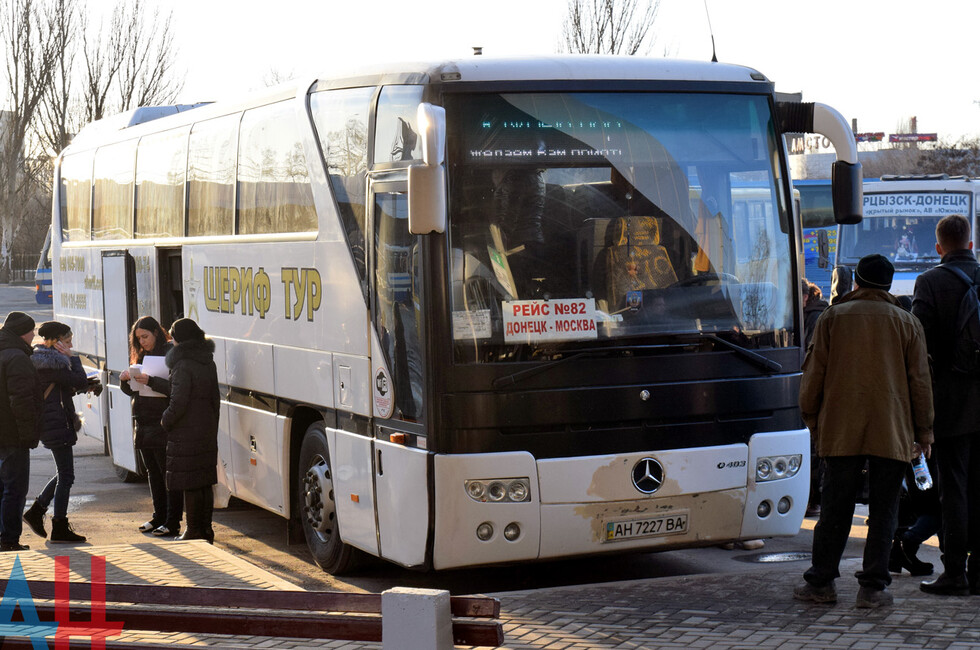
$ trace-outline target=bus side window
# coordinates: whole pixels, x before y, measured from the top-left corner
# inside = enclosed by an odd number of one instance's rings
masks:
[[[420,421],[423,414],[423,384],[420,310],[422,305],[418,255],[419,238],[409,234],[407,220],[408,204],[406,195],[401,193],[384,193],[375,196],[375,317],[377,329],[390,371],[395,395],[395,418],[410,421]]]

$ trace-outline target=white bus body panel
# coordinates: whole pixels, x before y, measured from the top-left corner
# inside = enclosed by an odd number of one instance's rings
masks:
[[[373,480],[372,440],[366,437],[335,429],[326,429],[332,471],[332,476],[337,518],[339,522],[341,539],[348,544],[374,555],[379,555]]]
[[[275,395],[274,377],[273,348],[272,344],[241,340],[225,340],[225,363],[227,376],[226,381],[228,385],[247,389],[269,395]]]
[[[530,454],[519,452],[435,457],[437,502],[435,528],[434,567],[440,569],[484,563],[507,562],[676,546],[702,546],[711,542],[731,540],[735,530],[741,538],[796,534],[800,530],[809,491],[809,435],[806,430],[757,434],[747,444],[534,461]],[[607,522],[632,521],[673,513],[687,513],[688,527],[685,533],[608,542],[604,541]],[[531,501],[527,503],[478,503],[466,495],[463,488],[465,479],[523,477],[531,478]],[[756,461],[760,456],[802,454],[804,461],[795,477],[756,484],[754,478]],[[655,494],[643,495],[632,484],[632,468],[643,458],[655,458],[664,467],[664,482]],[[509,543],[501,535],[504,526],[514,521],[522,527],[522,537]],[[492,523],[495,535],[487,542],[478,541],[474,530],[482,522]],[[756,511],[763,500],[769,500],[773,512],[761,520]],[[776,512],[776,504],[785,497],[792,506],[786,514]]]
[[[281,515],[285,515],[285,481],[282,472],[282,441],[283,419],[272,413],[235,404],[229,404],[227,409],[231,434],[231,465],[235,478],[235,494],[244,500]]]
[[[380,440],[374,443],[380,466],[376,473],[377,502],[381,556],[404,566],[418,566],[424,564],[429,521],[427,479],[427,452]]]
[[[109,385],[105,389],[109,396],[109,417],[110,445],[113,463],[118,466],[133,472],[137,472],[137,465],[134,444],[131,398],[124,393],[116,386]]]
[[[277,345],[274,351],[274,358],[276,395],[282,398],[309,404],[321,405],[330,408],[334,406],[333,362],[331,353]]]
[[[539,541],[541,533],[540,507],[537,472],[534,457],[527,451],[492,454],[436,455],[434,461],[436,505],[434,526],[435,534],[433,557],[433,568],[440,569],[478,564],[536,559],[539,554]],[[466,479],[514,478],[529,477],[531,488],[530,501],[521,503],[478,503],[468,496],[464,488]],[[513,543],[504,539],[503,530],[509,523],[517,523],[521,528],[521,534]],[[494,533],[488,541],[480,541],[476,535],[477,526],[488,521],[493,527]]]
[[[540,480],[541,500],[543,504],[605,502],[632,500],[642,495],[631,483],[631,471],[641,459],[648,457],[657,459],[666,470],[663,484],[655,493],[658,498],[696,492],[711,492],[745,486],[746,459],[748,451],[746,445],[728,445],[724,446],[558,459],[545,459],[537,462]]]
[[[230,421],[229,406],[228,402],[221,402],[218,430],[218,453],[217,472],[219,483],[231,494],[237,494],[235,476],[232,470],[233,455],[231,437],[229,429]],[[224,499],[224,504],[220,506],[216,497],[215,507],[227,507],[227,498]]]
[[[809,495],[811,467],[809,430],[803,429],[792,431],[757,434],[750,439],[750,457],[751,463],[748,474],[748,487],[745,511],[740,537],[747,539],[768,536],[789,536],[798,534],[804,517]],[[804,461],[794,478],[761,482],[755,481],[755,459],[767,456],[781,456],[801,453]],[[761,519],[756,512],[762,501],[767,501],[774,507],[767,518]],[[783,497],[789,499],[792,508],[784,514],[777,513],[776,506]]]
[[[101,257],[104,307],[104,332],[106,344],[106,365],[109,370],[122,372],[130,367],[129,350],[128,294],[129,290],[126,255],[110,255]]]
[[[207,333],[227,338],[332,351],[365,357],[369,356],[364,299],[346,245],[339,242],[311,242],[243,242],[233,245],[208,244],[183,246],[182,257],[186,315],[196,319]],[[236,288],[235,274],[240,286]]]

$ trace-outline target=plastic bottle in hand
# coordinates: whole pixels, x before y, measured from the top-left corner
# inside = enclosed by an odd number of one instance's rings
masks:
[[[933,481],[924,454],[920,453],[912,462],[915,482],[919,490],[929,490],[933,485]]]

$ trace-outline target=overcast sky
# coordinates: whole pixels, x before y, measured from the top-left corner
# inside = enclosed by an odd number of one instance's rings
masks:
[[[774,81],[778,91],[803,92],[805,100],[831,104],[849,119],[857,118],[859,130],[894,133],[899,122],[916,115],[920,132],[935,132],[946,138],[980,135],[980,78],[975,33],[980,20],[980,2],[968,0],[707,0],[719,60],[754,67]],[[472,46],[482,46],[486,55],[550,54],[556,51],[568,0],[496,0],[487,3],[464,0],[259,0],[146,0],[151,8],[156,3],[164,13],[173,10],[182,69],[187,70],[183,101],[218,99],[263,86],[271,71],[312,77],[329,71],[334,64],[471,56]],[[704,0],[662,0],[660,15],[654,27],[660,39],[650,55],[661,55],[666,46],[678,58],[710,60],[711,46]],[[93,13],[116,0],[88,0]]]

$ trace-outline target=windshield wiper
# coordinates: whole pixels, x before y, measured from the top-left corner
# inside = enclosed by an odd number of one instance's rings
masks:
[[[576,350],[569,355],[520,371],[494,379],[491,384],[494,389],[505,388],[566,362],[585,357],[604,355],[608,353],[625,352],[639,352],[651,350],[660,350],[687,346],[700,340],[707,339],[730,349],[752,363],[767,371],[778,372],[782,370],[782,365],[762,355],[724,339],[714,334],[695,331],[675,334],[671,338],[679,342],[666,344],[633,346],[601,347]],[[681,342],[685,337],[692,337],[696,340]]]
[[[507,387],[559,365],[572,360],[590,356],[599,356],[608,353],[645,351],[645,350],[666,349],[678,347],[678,344],[662,344],[660,345],[623,346],[602,347],[579,349],[573,351],[568,355],[548,362],[544,362],[536,366],[504,376],[496,378],[491,382],[492,388],[497,389]]]
[[[697,334],[702,338],[705,338],[729,348],[737,353],[745,359],[767,371],[778,372],[782,370],[782,365],[772,360],[765,356],[720,337],[714,334],[701,332]]]

